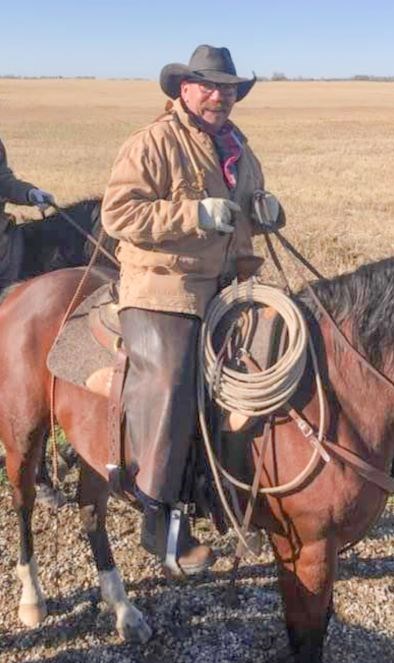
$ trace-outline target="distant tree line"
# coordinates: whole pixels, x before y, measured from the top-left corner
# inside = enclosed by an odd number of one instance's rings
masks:
[[[394,82],[394,76],[377,76],[364,74],[360,74],[350,77],[306,77],[302,76],[294,77],[287,77],[283,72],[274,72],[271,77],[257,76],[257,81],[366,81],[389,82]]]
[[[60,76],[62,75],[54,76],[26,76],[9,74],[1,75],[0,73],[0,79],[29,80],[97,80],[96,76],[83,75],[73,76]],[[123,80],[146,81],[150,79],[141,77],[105,77],[105,80]]]
[[[38,80],[69,79],[73,79],[94,80],[97,78],[94,76],[87,76],[89,75],[84,76],[78,75],[80,76],[60,76],[62,75],[54,76],[26,76],[9,74],[1,75],[0,73],[0,79],[7,79]]]
[[[363,74],[358,74],[351,77],[303,77],[305,76],[289,77],[281,72],[274,72],[271,77],[258,75],[256,81],[363,81],[390,82],[394,82],[394,76],[378,76]],[[96,80],[96,76],[83,75],[73,76],[25,76],[10,74],[0,75],[0,79],[43,80],[73,80],[77,79],[86,80]],[[139,80],[143,81],[149,79],[141,77],[108,77],[109,80]]]

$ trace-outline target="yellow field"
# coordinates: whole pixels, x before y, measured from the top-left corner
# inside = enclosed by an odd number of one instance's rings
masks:
[[[247,99],[234,109],[233,118],[246,134],[263,164],[267,188],[278,195],[286,210],[288,224],[286,234],[325,274],[333,274],[377,258],[394,255],[394,84],[366,82],[259,82]],[[162,112],[165,101],[157,83],[146,81],[98,81],[68,80],[36,81],[0,80],[0,134],[7,146],[10,162],[17,174],[53,192],[60,204],[102,193],[117,149],[129,132],[145,124]],[[32,217],[31,210],[18,208],[18,218]]]

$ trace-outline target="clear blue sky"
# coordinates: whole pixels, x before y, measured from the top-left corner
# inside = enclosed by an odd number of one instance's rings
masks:
[[[162,66],[170,62],[188,62],[191,53],[199,43],[230,47],[239,74],[248,76],[253,69],[258,75],[271,76],[273,72],[282,72],[291,77],[345,77],[361,74],[394,76],[394,0],[327,0],[199,0],[195,2],[175,0],[51,0],[0,0],[0,75],[93,75],[99,77],[143,77],[157,79]]]

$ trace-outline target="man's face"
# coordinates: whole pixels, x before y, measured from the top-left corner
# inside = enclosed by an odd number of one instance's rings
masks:
[[[193,81],[181,81],[181,97],[185,105],[192,113],[198,117],[203,127],[208,133],[215,134],[223,127],[229,116],[236,100],[237,93],[237,89],[236,85],[224,84],[216,84],[208,82],[201,83]]]

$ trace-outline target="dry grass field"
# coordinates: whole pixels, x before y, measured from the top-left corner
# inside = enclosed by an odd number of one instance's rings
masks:
[[[15,579],[18,528],[9,490],[0,471],[0,663],[54,662],[59,663],[164,663],[175,661],[179,663],[277,663],[286,659],[286,640],[272,553],[266,540],[258,565],[249,559],[241,568],[238,583],[240,608],[229,608],[224,601],[235,543],[231,533],[223,538],[203,523],[198,535],[212,542],[220,557],[213,574],[185,585],[167,584],[159,568],[138,545],[139,514],[111,499],[109,506],[109,530],[115,554],[129,597],[144,612],[154,629],[154,639],[145,647],[120,643],[112,619],[100,602],[96,575],[85,535],[81,534],[75,501],[75,472],[68,475],[63,486],[69,502],[59,513],[59,532],[50,511],[39,505],[34,520],[37,557],[44,589],[49,599],[50,615],[42,626],[27,630],[16,620],[20,586]],[[332,275],[376,259],[394,255],[394,83],[342,82],[259,82],[248,98],[235,109],[233,118],[245,132],[263,164],[267,188],[279,196],[287,213],[286,235],[324,274]],[[17,175],[53,192],[60,205],[103,193],[115,152],[129,133],[161,114],[166,101],[155,81],[45,80],[0,80],[0,136],[7,146],[10,163]],[[331,621],[324,663],[392,663],[394,635],[393,606],[394,503],[392,499],[379,523],[356,548],[342,556],[335,592],[336,615]],[[13,208],[19,220],[32,218],[32,208]],[[55,572],[59,577],[58,591],[54,582]]]
[[[263,164],[267,188],[278,195],[286,210],[288,224],[286,234],[325,274],[332,275],[367,261],[394,254],[394,84],[369,82],[261,82],[234,111],[233,117],[246,134]],[[17,174],[53,192],[60,204],[103,193],[113,159],[118,148],[129,132],[142,126],[162,112],[165,100],[156,82],[145,81],[44,80],[0,80],[0,134],[7,146],[11,164]],[[31,217],[31,210],[18,208],[18,217]]]

